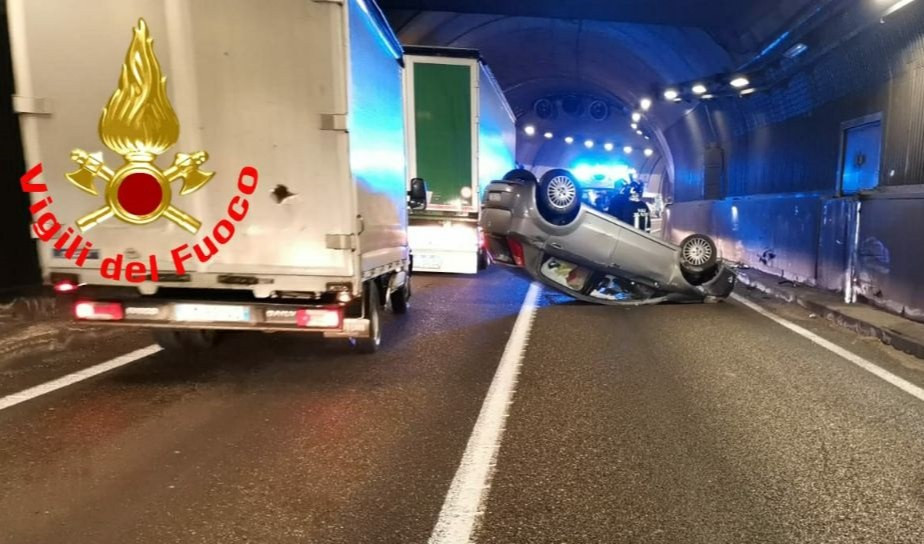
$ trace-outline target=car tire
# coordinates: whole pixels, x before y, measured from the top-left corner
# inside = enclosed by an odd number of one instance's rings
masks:
[[[715,268],[718,262],[718,252],[717,247],[710,237],[699,234],[694,234],[684,239],[680,245],[680,266],[687,273],[696,275],[706,273]]]
[[[524,169],[515,169],[508,172],[503,178],[504,181],[522,181],[527,182],[538,183],[536,176],[528,170]]]
[[[368,282],[365,290],[363,302],[365,315],[369,319],[370,323],[369,328],[370,336],[366,338],[357,338],[355,344],[356,348],[360,353],[367,354],[372,354],[378,351],[381,345],[381,306],[376,282],[373,280]]]
[[[536,190],[537,204],[540,214],[547,221],[555,225],[563,226],[568,224],[576,218],[581,206],[580,188],[576,179],[569,171],[562,169],[552,169],[541,176]]]
[[[407,313],[409,308],[410,288],[410,284],[411,278],[408,276],[404,285],[391,292],[390,299],[391,309],[394,314],[403,315]]]

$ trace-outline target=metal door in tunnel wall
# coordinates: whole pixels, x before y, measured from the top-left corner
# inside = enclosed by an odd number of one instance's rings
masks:
[[[882,127],[881,118],[866,118],[853,123],[845,124],[843,136],[843,146],[840,185],[841,195],[851,195],[876,188],[879,184],[880,164],[882,141]]]

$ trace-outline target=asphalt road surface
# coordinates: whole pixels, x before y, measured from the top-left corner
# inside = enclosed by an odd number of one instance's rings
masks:
[[[385,349],[372,357],[355,354],[348,346],[289,335],[233,334],[212,351],[192,358],[159,352],[103,374],[0,410],[0,543],[426,543],[447,515],[446,499],[484,419],[502,369],[514,369],[501,435],[478,434],[495,445],[486,479],[466,488],[481,494],[471,536],[478,543],[741,543],[924,542],[924,401],[737,302],[624,309],[578,304],[546,290],[540,293],[534,321],[524,320],[523,351],[507,347],[530,284],[495,267],[477,277],[418,276],[410,314],[387,322]],[[143,332],[118,329],[85,329],[52,319],[33,323],[0,322],[0,398],[8,396],[151,344]],[[924,385],[924,363],[786,306],[749,295],[758,304],[915,385]]]

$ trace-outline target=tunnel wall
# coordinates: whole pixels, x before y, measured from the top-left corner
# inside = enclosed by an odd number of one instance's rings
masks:
[[[664,133],[675,160],[674,203],[669,207],[665,223],[665,235],[676,242],[691,231],[706,232],[715,236],[725,257],[786,278],[831,290],[844,290],[851,255],[855,255],[854,279],[858,292],[873,303],[918,319],[924,316],[924,212],[924,3],[913,3],[882,25],[874,24],[840,42],[770,91],[762,91],[749,98],[729,98],[702,103]],[[881,113],[883,126],[879,188],[850,197],[838,196],[838,179],[844,122]],[[706,182],[705,149],[714,143],[722,149],[725,167],[717,187]],[[858,201],[860,206],[858,233],[855,226]]]
[[[13,80],[5,2],[0,2],[0,143],[0,228],[0,237],[3,241],[3,256],[0,260],[0,297],[17,292],[21,287],[35,285],[41,282],[35,244],[29,233],[30,218],[28,210],[29,205],[28,196],[20,189],[19,178],[25,171],[18,119],[12,108]]]

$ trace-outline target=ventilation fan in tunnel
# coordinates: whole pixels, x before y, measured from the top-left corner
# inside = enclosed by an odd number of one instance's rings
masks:
[[[609,106],[604,102],[600,100],[595,100],[590,104],[589,109],[589,114],[592,119],[596,121],[602,121],[606,120],[609,116]]]
[[[571,116],[578,117],[583,113],[584,107],[583,102],[580,97],[573,95],[563,97],[562,102],[562,110]]]
[[[534,104],[534,113],[541,119],[549,119],[555,116],[555,106],[553,102],[546,98],[538,99]]]

